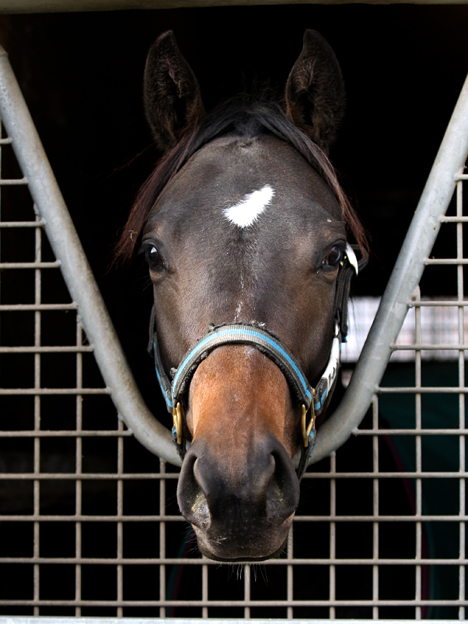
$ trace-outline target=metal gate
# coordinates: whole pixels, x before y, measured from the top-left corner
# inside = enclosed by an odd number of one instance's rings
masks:
[[[365,350],[374,354],[356,368],[345,403],[333,417],[318,449],[322,460],[311,467],[303,480],[301,502],[285,553],[258,566],[223,566],[200,557],[175,501],[177,469],[141,448],[124,421],[144,444],[175,464],[174,453],[161,426],[146,412],[103,307],[95,305],[88,286],[74,278],[90,271],[79,247],[72,248],[62,232],[75,232],[62,204],[58,213],[49,208],[63,202],[49,181],[53,177],[3,53],[0,101],[6,130],[1,137],[0,308],[0,523],[0,614],[17,615],[248,618],[463,619],[465,615],[465,399],[466,385],[464,362],[466,314],[464,232],[468,218],[463,212],[463,184],[468,176],[456,173],[457,197],[445,216],[422,217],[423,224],[440,233],[434,251],[452,249],[448,256],[426,258],[416,271],[404,272],[413,261],[407,251],[400,263],[400,273],[383,302],[372,336],[379,336],[379,325],[396,334],[386,345],[371,337]],[[435,309],[456,310],[458,328],[456,341],[430,342],[425,333],[425,317]],[[444,271],[444,298],[428,300],[423,288],[413,291],[425,266],[425,280],[433,270]],[[405,369],[390,364],[377,392],[367,368],[384,368],[389,355],[398,349],[415,354]],[[362,414],[351,416],[340,433],[340,414],[352,407],[357,385],[367,393],[372,407],[357,430]],[[395,341],[408,305],[414,318],[414,342],[397,346]],[[19,139],[33,144],[34,159],[17,163],[12,150]],[[456,160],[466,159],[467,141],[459,137],[460,125],[455,125]],[[335,454],[329,440],[336,434],[343,443],[352,430],[352,438]],[[464,104],[458,109],[467,133],[468,106],[465,86]],[[132,420],[135,404],[145,416],[142,426]],[[34,199],[42,197],[40,212],[28,196],[28,185]],[[453,187],[455,171],[443,171]],[[440,201],[440,178],[434,184]]]

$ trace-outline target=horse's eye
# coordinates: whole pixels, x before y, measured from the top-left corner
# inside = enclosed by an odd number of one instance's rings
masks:
[[[340,246],[336,245],[328,252],[326,256],[323,260],[322,264],[326,266],[336,267],[344,258],[344,249]]]
[[[150,269],[155,269],[163,265],[162,259],[155,245],[153,244],[148,244],[144,251],[146,260],[148,264]]]

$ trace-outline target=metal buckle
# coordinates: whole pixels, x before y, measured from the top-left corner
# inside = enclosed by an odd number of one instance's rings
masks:
[[[301,431],[303,439],[303,444],[306,449],[309,445],[309,437],[311,433],[313,428],[315,428],[315,422],[316,418],[314,406],[314,400],[312,399],[310,410],[311,410],[311,418],[307,427],[306,422],[307,411],[306,406],[302,403],[301,426]],[[313,389],[313,396],[315,396],[315,389]]]
[[[173,423],[175,430],[177,438],[177,444],[180,446],[182,443],[182,414],[180,402],[178,402],[176,406],[173,407],[173,413],[172,411],[173,419]]]

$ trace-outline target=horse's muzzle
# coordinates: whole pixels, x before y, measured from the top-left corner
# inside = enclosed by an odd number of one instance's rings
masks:
[[[179,508],[186,519],[193,525],[201,552],[208,557],[220,561],[260,561],[274,556],[280,553],[286,540],[299,499],[299,483],[292,463],[285,449],[274,436],[265,436],[260,442],[252,443],[251,452],[239,462],[215,447],[207,445],[203,440],[196,440],[188,451],[182,467],[177,493]]]

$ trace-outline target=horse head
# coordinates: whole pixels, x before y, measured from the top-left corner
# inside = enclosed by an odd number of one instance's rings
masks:
[[[299,501],[299,482],[312,450],[316,427],[326,411],[339,363],[339,344],[346,331],[346,306],[350,277],[358,270],[356,256],[347,238],[350,233],[362,249],[365,245],[363,231],[338,182],[327,155],[343,115],[345,94],[341,72],[332,49],[316,31],[305,32],[303,49],[288,78],[284,104],[266,100],[236,99],[206,114],[196,78],[177,47],[172,31],[162,35],[150,50],[145,68],[144,89],[145,110],[156,144],[165,154],[140,192],[119,243],[118,254],[129,257],[138,244],[148,263],[154,294],[151,340],[158,377],[174,422],[174,438],[183,459],[177,496],[181,513],[193,525],[201,552],[214,560],[264,560],[282,551]]]

